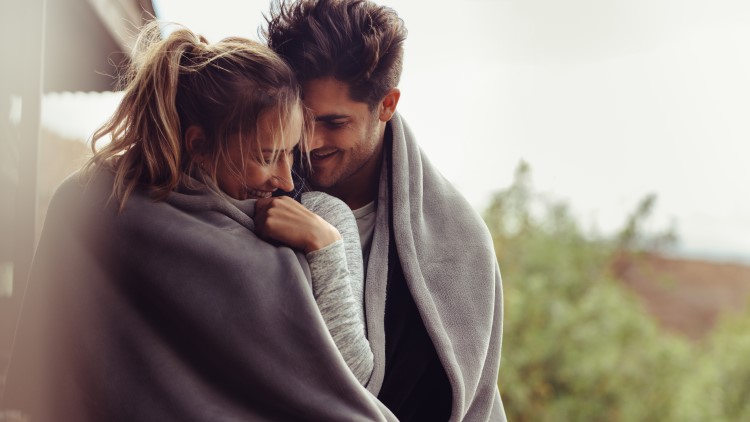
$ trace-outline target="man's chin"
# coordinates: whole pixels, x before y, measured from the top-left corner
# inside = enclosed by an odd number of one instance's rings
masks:
[[[311,176],[309,180],[309,184],[314,190],[323,191],[327,191],[335,187],[337,180],[331,177],[324,177],[324,175],[318,175],[316,176]]]

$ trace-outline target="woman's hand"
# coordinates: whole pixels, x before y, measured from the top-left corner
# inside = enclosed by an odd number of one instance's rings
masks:
[[[256,225],[257,234],[263,239],[276,241],[295,249],[301,250],[306,254],[323,248],[342,238],[335,227],[291,198],[282,196],[262,199],[257,200],[254,220]]]

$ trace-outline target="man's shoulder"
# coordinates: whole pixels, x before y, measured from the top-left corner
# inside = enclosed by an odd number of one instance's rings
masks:
[[[491,238],[485,223],[479,214],[453,183],[442,174],[419,144],[405,119],[397,113],[389,124],[394,138],[393,142],[400,143],[400,147],[406,149],[397,153],[398,145],[394,145],[394,156],[392,160],[398,159],[395,155],[408,161],[404,163],[392,163],[395,173],[400,173],[402,178],[406,176],[410,179],[400,181],[408,185],[408,198],[413,212],[415,207],[419,207],[424,221],[430,225],[430,229],[437,233],[441,232],[454,238],[463,239],[471,238],[477,241],[484,239],[484,243],[491,244]],[[399,183],[399,174],[394,174],[394,183]],[[414,184],[415,179],[421,181],[418,186]]]

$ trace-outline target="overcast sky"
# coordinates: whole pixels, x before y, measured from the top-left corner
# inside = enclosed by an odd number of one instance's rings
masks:
[[[596,227],[605,232],[619,227],[641,198],[650,193],[658,194],[656,228],[676,224],[685,251],[720,256],[740,256],[750,260],[750,152],[750,2],[737,0],[491,0],[435,1],[383,1],[397,10],[409,29],[399,109],[434,162],[479,210],[486,205],[492,192],[507,186],[520,159],[530,163],[536,188],[570,202],[585,227]],[[158,17],[181,23],[215,41],[232,34],[255,38],[268,1],[211,1],[177,0],[154,0]],[[45,108],[51,109],[59,98],[45,101]]]

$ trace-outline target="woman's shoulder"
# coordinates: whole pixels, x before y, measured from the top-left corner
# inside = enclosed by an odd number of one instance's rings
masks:
[[[64,210],[78,214],[83,213],[88,209],[95,210],[99,210],[101,206],[105,205],[112,191],[113,176],[108,172],[101,171],[95,172],[84,170],[78,170],[65,178],[56,188],[51,198],[48,210],[49,213],[60,212]]]
[[[344,213],[350,213],[351,211],[349,207],[340,199],[320,191],[310,191],[302,193],[300,201],[305,207],[314,212],[318,213],[323,210]]]

